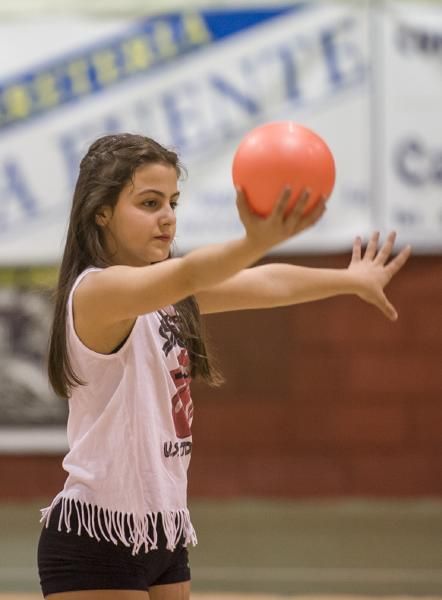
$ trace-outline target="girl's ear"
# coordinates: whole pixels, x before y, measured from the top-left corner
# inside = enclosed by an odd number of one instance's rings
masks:
[[[96,224],[102,227],[106,227],[108,224],[110,220],[112,215],[112,211],[111,207],[106,205],[102,205],[98,210],[96,214],[95,215],[95,220]]]

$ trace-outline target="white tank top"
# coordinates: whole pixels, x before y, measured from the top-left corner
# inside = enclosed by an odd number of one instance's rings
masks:
[[[134,555],[143,547],[145,552],[157,547],[157,519],[161,516],[167,540],[167,548],[172,550],[183,536],[185,544],[197,542],[187,508],[187,473],[192,447],[191,427],[193,408],[190,392],[189,360],[187,352],[174,332],[173,320],[174,308],[170,307],[138,317],[128,338],[116,352],[106,355],[95,352],[84,345],[75,332],[72,305],[73,292],[87,273],[101,270],[91,267],[82,272],[76,280],[70,293],[67,306],[67,348],[74,372],[88,385],[74,387],[70,396],[67,429],[69,450],[63,461],[63,468],[68,474],[63,490],[54,498],[50,506],[41,510],[43,522],[48,526],[52,508],[61,501],[58,531],[62,525],[69,531],[71,511],[76,510],[79,524],[78,535],[83,527],[91,537],[108,539],[131,547]],[[124,533],[125,528],[131,532],[128,540]]]

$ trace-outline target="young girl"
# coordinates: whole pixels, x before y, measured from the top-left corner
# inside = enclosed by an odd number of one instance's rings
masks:
[[[62,464],[68,475],[63,489],[42,512],[43,525],[38,548],[38,565],[43,595],[56,600],[185,599],[189,598],[190,576],[186,546],[197,542],[186,505],[187,470],[191,452],[192,403],[189,388],[190,377],[200,376],[213,385],[219,381],[201,334],[199,314],[236,310],[283,306],[351,292],[376,306],[394,321],[397,313],[382,290],[411,254],[408,246],[388,263],[395,237],[392,232],[378,253],[378,234],[373,235],[362,258],[360,238],[355,240],[351,264],[344,270],[305,268],[275,263],[248,269],[272,247],[316,223],[326,209],[324,198],[308,216],[301,214],[310,194],[304,190],[290,214],[285,212],[291,189],[283,190],[272,214],[266,219],[252,213],[239,189],[236,202],[245,231],[243,238],[201,248],[179,258],[170,258],[175,233],[180,169],[177,155],[150,139],[139,135],[123,134],[102,137],[92,144],[80,165],[59,279],[49,355],[49,378],[56,393],[69,400],[68,438],[69,450]]]

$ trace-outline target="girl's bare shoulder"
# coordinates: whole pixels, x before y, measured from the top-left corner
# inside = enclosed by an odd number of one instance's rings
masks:
[[[74,324],[76,334],[85,346],[98,353],[109,354],[128,336],[135,322],[135,318],[115,320],[112,308],[112,300],[107,289],[110,283],[108,271],[114,267],[110,267],[101,271],[92,271],[83,278],[74,291],[72,300]],[[111,273],[111,279],[115,275]]]

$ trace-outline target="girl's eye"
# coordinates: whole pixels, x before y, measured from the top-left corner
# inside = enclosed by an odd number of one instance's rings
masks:
[[[145,200],[144,202],[143,200],[143,205],[144,205],[150,208],[155,208],[157,204],[157,200]]]
[[[143,200],[143,205],[149,208],[156,208],[158,205],[158,201],[156,200],[145,200],[144,202]],[[178,206],[178,202],[176,201],[171,201],[170,204],[171,208],[175,211],[176,210]]]

